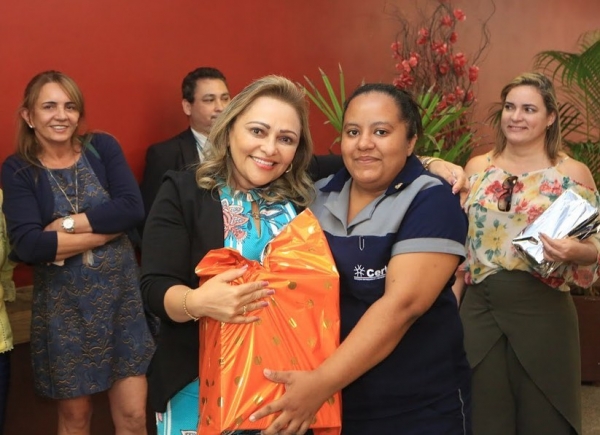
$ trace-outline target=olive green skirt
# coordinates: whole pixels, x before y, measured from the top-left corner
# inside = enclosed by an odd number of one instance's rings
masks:
[[[581,435],[581,399],[580,395],[581,369],[577,313],[570,293],[558,291],[546,285],[528,273],[519,271],[501,271],[485,279],[482,283],[468,287],[461,308],[461,317],[465,331],[465,347],[469,363],[473,369],[479,364],[502,335],[506,336],[519,361],[531,379],[576,431]]]

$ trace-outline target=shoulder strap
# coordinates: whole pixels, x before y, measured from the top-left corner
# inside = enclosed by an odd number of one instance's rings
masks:
[[[100,160],[101,160],[101,156],[100,155],[96,149],[92,144],[92,142],[93,134],[90,134],[86,135],[82,138],[83,148],[89,150],[94,156]]]

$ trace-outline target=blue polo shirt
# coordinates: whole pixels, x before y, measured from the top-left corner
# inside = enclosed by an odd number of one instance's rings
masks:
[[[410,156],[402,170],[384,193],[363,209],[351,222],[347,222],[351,177],[345,169],[332,176],[317,183],[317,199],[311,208],[319,220],[329,242],[340,276],[341,339],[345,338],[370,306],[384,294],[387,265],[394,255],[419,252],[449,253],[464,258],[467,220],[460,206],[459,198],[453,195],[448,184],[424,170],[417,158]],[[463,346],[463,333],[455,297],[451,290],[454,280],[452,276],[430,309],[414,323],[390,355],[343,390],[342,397],[344,420],[377,418],[395,415],[420,408],[458,390],[471,375]]]

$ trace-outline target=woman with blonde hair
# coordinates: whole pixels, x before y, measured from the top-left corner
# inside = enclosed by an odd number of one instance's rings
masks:
[[[526,73],[517,77],[501,90],[502,110],[495,150],[470,160],[466,167],[472,186],[465,205],[469,220],[465,282],[467,287],[461,307],[461,316],[465,330],[465,348],[473,373],[473,426],[475,435],[537,434],[552,435],[581,434],[580,383],[580,357],[577,316],[569,290],[571,286],[589,287],[598,277],[598,235],[583,241],[576,239],[552,239],[541,233],[545,259],[566,264],[546,278],[541,277],[516,251],[511,242],[518,233],[541,214],[567,189],[573,190],[596,207],[600,206],[600,198],[590,171],[586,165],[567,156],[561,146],[559,111],[553,86],[548,78],[538,73]]]
[[[235,269],[200,284],[203,291],[197,291],[199,284],[194,268],[208,251],[225,246],[236,249],[248,259],[258,260],[267,243],[285,227],[313,198],[312,184],[306,172],[312,153],[312,140],[309,132],[307,107],[304,92],[284,77],[267,76],[252,83],[233,99],[213,126],[210,137],[211,151],[202,165],[194,172],[169,172],[159,191],[145,226],[142,254],[142,294],[147,305],[153,313],[162,319],[157,349],[148,374],[150,404],[157,413],[158,434],[171,435],[195,431],[198,423],[198,324],[194,322],[204,315],[223,322],[238,323],[254,322],[267,303],[265,298],[273,293],[265,281],[233,286],[228,283],[241,276],[245,270]]]

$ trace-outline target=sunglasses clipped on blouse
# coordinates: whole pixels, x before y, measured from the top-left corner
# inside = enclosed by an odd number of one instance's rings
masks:
[[[497,205],[499,211],[506,212],[510,211],[511,207],[512,197],[514,188],[518,180],[518,176],[508,176],[504,181],[502,185],[504,192],[498,197],[498,201]]]

